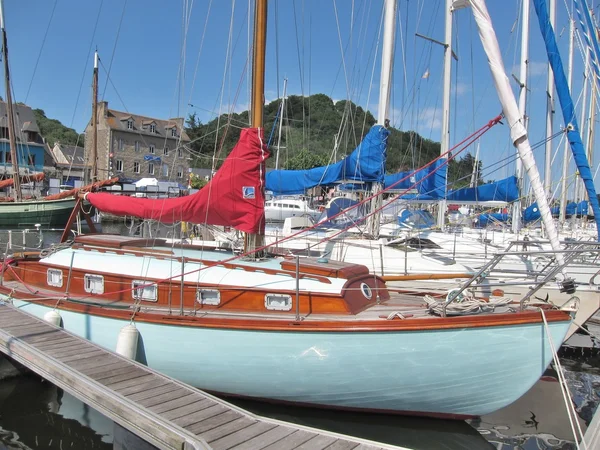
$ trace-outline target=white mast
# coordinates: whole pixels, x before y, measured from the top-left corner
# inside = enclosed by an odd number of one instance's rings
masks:
[[[443,98],[442,115],[441,132],[440,155],[446,154],[449,149],[449,121],[451,72],[452,50],[452,26],[453,0],[446,0],[445,5],[445,16],[444,61],[443,84]],[[438,213],[438,227],[443,231],[445,224],[445,220],[446,200],[444,199],[439,202]]]
[[[548,63],[547,86],[547,101],[546,124],[546,133],[545,156],[545,162],[544,185],[547,198],[550,199],[552,195],[552,179],[551,172],[552,150],[552,141],[550,137],[553,135],[554,94],[554,78],[550,63]],[[554,28],[556,15],[555,0],[548,0],[550,24],[552,28]]]
[[[580,131],[583,141],[584,135],[586,138],[587,143],[587,137],[586,130],[588,126],[588,120],[582,118],[585,118],[587,114],[588,75],[588,71],[590,67],[590,58],[589,49],[585,46],[585,53],[586,55],[583,76],[584,77],[583,84],[582,102],[581,111],[582,122]],[[574,190],[574,195],[576,204],[580,199],[580,177],[578,174],[575,179]],[[594,82],[593,79],[594,76],[592,74],[592,83]]]
[[[559,224],[564,224],[566,217],[567,189],[567,181],[570,146],[569,141],[565,135],[565,140],[563,161],[561,185],[561,195],[559,219]],[[575,26],[575,21],[571,16],[569,23],[569,42],[568,79],[568,85],[569,91],[571,91],[572,81],[573,57]]]
[[[533,155],[526,130],[522,123],[518,107],[507,76],[504,67],[500,50],[494,29],[484,0],[469,0],[479,31],[480,38],[487,56],[494,82],[510,132],[512,141],[517,148],[524,167],[528,175],[549,240],[558,264],[563,265],[565,261],[562,253],[557,230],[552,218],[548,202]],[[564,271],[562,276],[566,278]]]
[[[385,0],[384,29],[380,81],[379,103],[378,107],[377,124],[387,128],[389,122],[388,118],[389,114],[389,101],[391,90],[391,80],[393,69],[393,65],[395,38],[395,27],[397,4],[397,0]],[[380,214],[376,213],[372,213],[369,217],[368,222],[368,232],[371,236],[378,237],[380,225]],[[374,196],[371,202],[371,212],[377,211],[381,208],[382,200],[381,195],[378,195],[382,188],[381,183],[373,183],[372,192]]]
[[[527,130],[527,116],[526,112],[527,98],[528,65],[529,55],[529,34],[530,12],[530,0],[522,0],[521,44],[519,84],[520,84],[519,101],[519,110],[522,120],[523,125]],[[516,159],[516,172],[517,182],[519,189],[519,198],[513,203],[512,214],[512,229],[513,233],[518,234],[521,226],[521,211],[522,207],[521,198],[521,194],[523,191],[523,164],[520,158]]]
[[[283,92],[280,113],[278,131],[278,138],[277,151],[275,165],[276,171],[279,167],[279,159],[281,147],[281,140],[282,130],[283,116],[285,108],[285,103],[287,83],[288,79],[284,77]]]

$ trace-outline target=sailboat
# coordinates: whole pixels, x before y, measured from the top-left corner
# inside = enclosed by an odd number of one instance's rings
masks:
[[[19,168],[20,162],[25,159],[25,155],[17,150],[17,142],[15,122],[15,113],[12,98],[8,57],[8,51],[7,36],[5,28],[3,2],[0,0],[0,27],[2,34],[2,43],[4,70],[6,104],[0,104],[1,109],[5,109],[5,114],[0,122],[0,126],[3,131],[0,143],[5,146],[7,140],[10,148],[10,157],[12,164],[12,186],[14,197],[5,199],[0,204],[0,227],[11,227],[30,226],[36,224],[48,226],[60,226],[66,223],[75,205],[75,198],[70,198],[54,200],[34,199],[24,199],[21,187],[21,173]],[[24,136],[29,136],[33,133],[37,135],[38,130],[31,128],[31,122],[24,122],[21,130]],[[28,132],[23,132],[26,126],[30,127]]]
[[[571,323],[570,311],[521,305],[506,299],[492,299],[475,314],[456,314],[450,306],[441,305],[442,314],[434,314],[421,297],[390,293],[383,280],[363,266],[325,259],[271,257],[263,253],[265,159],[270,155],[263,139],[262,119],[267,12],[267,0],[255,1],[253,70],[252,127],[242,130],[239,141],[209,184],[194,195],[173,199],[151,199],[119,197],[98,193],[84,193],[88,201],[100,210],[172,223],[182,221],[232,226],[246,234],[244,254],[183,244],[168,246],[164,240],[95,234],[78,236],[71,245],[58,246],[39,254],[15,254],[3,263],[0,297],[21,309],[50,321],[109,349],[116,349],[184,382],[216,393],[282,402],[334,408],[461,418],[482,415],[506,406],[524,394],[537,381],[552,359],[552,348],[561,344]]]

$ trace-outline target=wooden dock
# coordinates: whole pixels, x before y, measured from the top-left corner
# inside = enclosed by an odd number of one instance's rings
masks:
[[[313,450],[326,449],[400,449],[392,446],[292,424],[255,415],[209,394],[165,376],[141,364],[123,357],[35,317],[8,304],[0,303],[0,351],[105,415],[126,429],[159,448],[183,450],[200,449],[309,449]]]

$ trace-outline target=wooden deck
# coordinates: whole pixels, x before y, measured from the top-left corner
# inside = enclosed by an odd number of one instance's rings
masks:
[[[167,377],[144,366],[107,350],[4,303],[0,303],[0,351],[19,362],[145,440],[161,449],[278,449],[331,449],[397,449],[401,448],[260,417],[206,393]]]

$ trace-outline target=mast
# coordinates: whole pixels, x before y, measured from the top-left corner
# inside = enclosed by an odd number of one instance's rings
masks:
[[[570,146],[568,139],[565,139],[562,174],[561,185],[561,194],[559,218],[559,223],[564,225],[566,218],[567,190],[567,180]],[[572,83],[573,55],[574,45],[575,23],[574,19],[571,16],[569,23],[569,41],[568,78],[568,85],[569,91],[571,91]]]
[[[14,197],[15,201],[21,201],[22,199],[20,177],[15,132],[14,115],[12,99],[10,78],[8,58],[8,52],[7,37],[5,28],[3,0],[0,0],[0,27],[2,34],[2,42],[4,69],[5,75],[6,103],[8,123],[8,130],[10,150],[13,170],[13,183]]]
[[[254,28],[253,49],[252,78],[251,115],[251,126],[254,128],[263,128],[264,100],[265,59],[266,51],[267,13],[267,0],[255,0]],[[252,252],[263,245],[264,239],[264,234],[259,233],[255,234],[246,234],[244,243],[245,252]],[[264,184],[258,188],[264,189]]]
[[[548,63],[547,86],[547,100],[546,123],[545,165],[544,174],[544,188],[548,199],[550,200],[552,196],[552,176],[551,172],[552,150],[552,141],[550,138],[553,134],[554,95],[554,77],[550,63]],[[556,15],[555,0],[548,0],[549,8],[550,26],[554,28]]]
[[[377,124],[387,128],[389,123],[389,102],[391,90],[391,81],[393,69],[393,64],[395,40],[395,26],[397,6],[397,0],[385,0],[384,27],[380,81],[380,87],[377,120]],[[372,189],[371,214],[368,220],[368,233],[374,237],[378,237],[380,229],[380,214],[375,212],[381,208],[382,200],[380,193],[382,189],[382,184],[378,182],[372,182]],[[385,172],[385,166],[382,171]]]
[[[590,49],[586,47],[586,53],[585,62],[583,74],[583,89],[581,105],[581,115],[582,119],[581,132],[582,136],[586,136],[586,130],[589,125],[587,118],[586,120],[587,108],[588,80],[588,70],[591,66],[590,65]],[[580,196],[581,180],[579,174],[575,177],[574,190],[574,199],[577,204],[581,198]],[[593,81],[594,74],[592,74],[591,76]],[[590,71],[591,74],[591,68]]]
[[[275,170],[279,169],[279,158],[281,147],[282,124],[283,120],[283,116],[285,105],[286,91],[288,78],[284,78],[283,91],[279,121],[278,132],[278,137],[277,152],[275,164]]]
[[[519,81],[520,85],[519,100],[519,111],[524,128],[527,129],[527,117],[526,113],[527,99],[528,59],[529,61],[529,34],[530,12],[530,0],[522,0],[521,44]],[[521,196],[523,189],[523,164],[521,158],[517,157],[516,162],[516,169],[517,185],[519,189],[519,198],[513,203],[512,216],[512,232],[517,235],[521,227],[521,211],[522,207]]]
[[[452,53],[452,26],[453,0],[445,0],[445,18],[444,61],[443,84],[443,100],[440,151],[440,155],[445,155],[449,148],[449,136],[450,124],[449,120],[450,100],[451,69]],[[445,220],[446,200],[444,199],[439,202],[438,215],[438,226],[443,232],[445,224]]]
[[[97,166],[97,128],[98,116],[97,112],[98,102],[98,53],[96,49],[94,57],[93,86],[92,122],[93,131],[92,135],[91,158],[91,183],[98,181]]]

